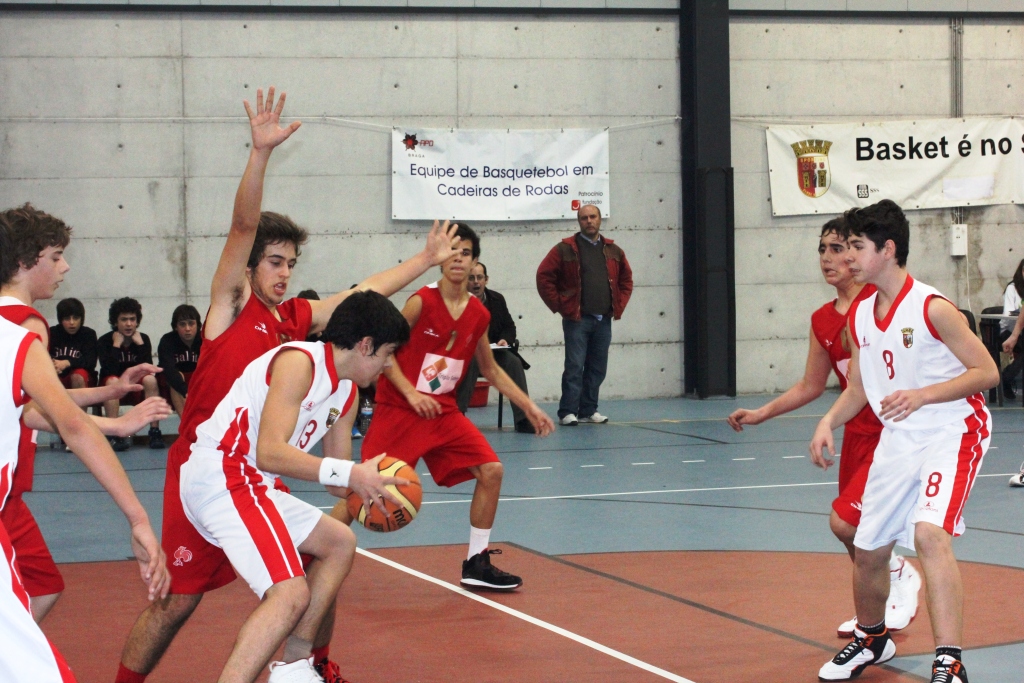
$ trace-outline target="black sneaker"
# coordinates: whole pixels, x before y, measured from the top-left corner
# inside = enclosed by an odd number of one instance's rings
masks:
[[[1011,400],[1016,398],[1016,394],[1015,389],[1013,383],[1003,381],[1003,394],[1005,398]]]
[[[109,437],[111,448],[116,452],[120,452],[127,451],[131,445],[129,440],[124,437],[115,437]]]
[[[151,427],[148,432],[149,442],[148,447],[151,449],[163,449],[166,447],[161,430],[157,427]]]
[[[482,588],[500,591],[511,591],[521,586],[523,582],[521,578],[501,570],[493,566],[488,556],[502,553],[501,549],[484,550],[484,551],[463,562],[461,585],[472,588]]]
[[[820,669],[818,675],[819,681],[832,681],[852,679],[860,675],[866,667],[883,663],[893,658],[897,649],[888,631],[878,636],[867,635],[858,628],[855,632],[854,639],[829,662]]]
[[[931,683],[968,683],[966,670],[962,662],[949,655],[941,655],[933,661]]]

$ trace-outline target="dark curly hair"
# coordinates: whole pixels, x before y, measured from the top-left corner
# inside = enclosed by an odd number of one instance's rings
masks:
[[[49,247],[66,247],[70,241],[71,229],[62,220],[33,207],[30,203],[0,212],[0,223],[8,232],[11,256],[15,264],[14,271],[9,274],[4,271],[3,284],[7,283],[17,270],[19,265],[29,269],[36,265],[43,250]]]
[[[142,310],[141,305],[135,298],[125,297],[114,300],[109,307],[108,320],[112,330],[116,330],[118,318],[121,314],[131,313],[136,315],[137,323],[141,325],[142,319]]]
[[[344,349],[353,349],[364,337],[371,337],[374,341],[373,352],[388,343],[400,345],[406,343],[411,335],[408,323],[395,306],[385,296],[373,291],[359,291],[351,294],[334,310],[320,338],[324,343],[332,343]]]
[[[308,241],[308,231],[294,223],[288,216],[264,210],[261,215],[252,249],[246,266],[254,269],[262,259],[267,246],[271,244],[286,243],[294,244],[297,258],[301,253],[300,247]]]
[[[887,241],[893,241],[895,247],[897,265],[905,268],[909,253],[909,224],[902,209],[893,201],[886,199],[867,207],[850,209],[844,214],[845,224],[844,233],[847,238],[851,235],[868,238],[874,244],[877,250],[883,249]]]

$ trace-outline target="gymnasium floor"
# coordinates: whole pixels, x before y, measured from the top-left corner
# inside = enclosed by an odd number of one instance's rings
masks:
[[[469,411],[505,462],[504,494],[492,540],[504,553],[495,563],[525,577],[525,587],[513,595],[471,594],[456,588],[468,533],[469,482],[452,490],[437,489],[425,476],[425,504],[414,525],[390,535],[359,532],[360,554],[339,599],[332,654],[355,683],[525,681],[677,682],[814,681],[818,668],[842,646],[834,627],[854,614],[850,592],[850,562],[828,528],[829,505],[836,492],[836,469],[823,473],[810,464],[805,447],[817,420],[836,396],[831,393],[797,413],[736,434],[723,421],[734,408],[760,406],[766,396],[726,400],[609,401],[600,406],[612,423],[559,429],[546,440],[496,429],[496,406]],[[111,683],[124,637],[146,600],[134,565],[128,561],[127,527],[109,499],[71,454],[40,448],[34,492],[27,497],[64,572],[68,588],[44,626],[84,683]],[[968,532],[954,543],[965,579],[966,662],[972,683],[1023,681],[1024,645],[1024,490],[1008,488],[1007,480],[1024,458],[1024,410],[995,407],[992,445],[966,511]],[[257,603],[248,588],[238,581],[206,598],[149,682],[214,681],[242,620]],[[922,589],[922,605],[914,624],[896,637],[899,656],[884,668],[865,672],[861,681],[928,680],[932,643]],[[164,454],[136,447],[122,456],[138,492],[159,529]],[[297,494],[321,507],[333,500],[315,485],[291,482]]]

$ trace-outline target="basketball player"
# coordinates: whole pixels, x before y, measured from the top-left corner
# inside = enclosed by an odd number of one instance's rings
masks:
[[[5,231],[10,245],[10,257],[15,265],[0,283],[0,316],[35,333],[44,345],[48,345],[49,328],[43,315],[32,307],[36,300],[52,298],[70,267],[63,257],[64,248],[69,244],[71,229],[61,220],[27,204],[21,207],[0,212],[0,230]],[[24,416],[33,426],[23,424],[18,456],[18,466],[14,471],[10,495],[0,511],[0,517],[16,552],[24,586],[32,601],[32,614],[40,622],[56,602],[65,585],[32,514],[21,495],[32,488],[36,443],[35,429],[44,428],[45,420],[33,416],[35,410],[29,409]],[[138,382],[159,369],[151,365],[143,365],[127,374],[118,382],[106,387],[73,389],[68,392],[78,406],[89,406],[142,388]],[[139,427],[136,418],[145,414],[154,420],[167,415],[165,401],[154,399],[139,406],[131,415],[116,419],[93,418],[101,430],[116,437],[134,433]]]
[[[271,663],[269,683],[317,683],[323,680],[313,666],[312,644],[327,611],[333,611],[337,593],[352,564],[357,540],[349,527],[274,486],[280,474],[319,483],[338,493],[350,489],[383,509],[383,497],[399,503],[384,485],[407,482],[379,474],[377,464],[383,455],[353,466],[349,430],[332,428],[341,416],[357,410],[358,386],[366,387],[379,375],[396,347],[409,339],[409,328],[404,318],[385,297],[372,291],[355,293],[339,305],[317,342],[290,342],[267,352],[249,364],[209,419],[198,426],[191,456],[180,468],[180,491],[185,514],[205,539],[225,552],[232,565],[262,601],[242,627],[219,681],[223,683],[251,683],[284,640],[283,661]],[[323,437],[325,458],[307,454]],[[314,557],[304,573],[300,553]]]
[[[86,415],[71,400],[59,380],[47,350],[35,333],[0,318],[0,383],[15,390],[3,392],[0,398],[0,506],[11,492],[13,474],[18,465],[22,408],[29,395],[56,425],[65,440],[111,496],[126,517],[131,527],[131,545],[151,600],[165,596],[169,587],[166,558],[159,546],[145,510],[137,498],[123,469],[106,441]],[[7,683],[67,683],[76,680],[60,654],[49,643],[33,619],[31,602],[19,575],[20,557],[15,561],[16,553],[4,525],[0,524],[0,679]],[[7,282],[20,267],[5,227],[0,225],[0,279]]]
[[[853,302],[874,292],[874,286],[856,283],[845,261],[848,246],[842,230],[842,218],[836,218],[824,224],[819,239],[819,264],[825,281],[836,289],[837,298],[812,313],[809,346],[804,377],[781,396],[755,410],[740,409],[728,416],[728,424],[739,433],[745,425],[756,425],[801,407],[818,398],[824,391],[830,370],[837,376],[842,390],[846,388],[851,345],[846,335],[847,314]],[[833,501],[830,522],[831,530],[847,548],[850,558],[854,559],[853,539],[860,520],[861,498],[868,471],[882,427],[869,406],[865,406],[844,428],[842,455],[839,470],[839,496]],[[897,631],[907,627],[916,615],[921,580],[913,566],[902,557],[894,553],[890,558],[890,590],[885,616],[886,626],[891,631]],[[840,625],[837,631],[840,638],[851,638],[856,622],[855,618]]]
[[[509,377],[494,361],[487,333],[491,315],[477,297],[468,293],[468,275],[480,256],[479,238],[466,224],[459,225],[456,235],[460,240],[458,252],[441,265],[442,279],[424,287],[408,299],[402,313],[412,329],[410,342],[397,352],[393,365],[386,369],[376,391],[377,408],[362,447],[362,453],[401,453],[401,458],[412,466],[423,457],[436,484],[448,487],[476,478],[476,485],[470,509],[470,540],[467,560],[463,563],[461,584],[468,587],[510,591],[522,586],[522,579],[492,566],[489,556],[502,551],[487,549],[499,499],[503,470],[500,460],[476,426],[457,409],[455,391],[470,360],[475,358],[482,376],[523,410],[539,436],[547,436],[554,428],[553,422]],[[352,521],[342,503],[331,514],[348,522]]]
[[[848,387],[820,422],[810,444],[811,458],[823,469],[832,464],[825,451],[835,455],[832,430],[856,416],[867,403],[884,425],[863,492],[861,519],[855,537],[854,596],[858,617],[853,640],[818,672],[820,680],[844,680],[856,676],[868,666],[890,660],[897,650],[885,623],[885,607],[889,586],[888,561],[895,543],[916,549],[926,579],[929,612],[937,651],[932,670],[932,683],[967,683],[966,671],[961,661],[963,585],[950,541],[964,531],[963,510],[990,441],[991,418],[981,393],[999,382],[999,372],[983,344],[970,330],[955,306],[930,286],[915,281],[905,269],[909,250],[909,226],[901,208],[889,200],[847,212],[845,226],[851,248],[846,259],[857,282],[874,285],[878,291],[852,304],[847,331],[853,343]]]
[[[297,298],[284,301],[288,284],[307,232],[284,215],[261,211],[264,176],[272,151],[300,127],[298,120],[283,128],[279,124],[285,100],[284,92],[276,103],[272,86],[265,102],[262,89],[258,89],[255,109],[245,101],[252,137],[250,155],[235,198],[232,222],[211,286],[210,305],[202,331],[202,352],[191,380],[177,439],[169,450],[165,484],[162,544],[172,561],[170,569],[175,584],[167,599],[149,606],[138,619],[127,640],[116,679],[117,683],[141,683],[156,665],[178,631],[206,593],[233,581],[236,576],[224,551],[208,542],[185,516],[179,494],[179,467],[188,460],[196,437],[196,427],[206,421],[248,364],[264,353],[288,341],[304,339],[323,330],[338,304],[354,291],[371,289],[388,297],[448,257],[453,251],[454,226],[435,224],[428,235],[424,250],[391,269],[372,276],[354,288],[316,302]],[[312,646],[316,666],[328,683],[342,681],[335,663],[327,658],[335,611],[329,609]]]

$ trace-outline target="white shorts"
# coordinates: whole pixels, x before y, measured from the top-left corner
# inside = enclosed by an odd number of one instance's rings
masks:
[[[0,681],[7,683],[75,683],[75,679],[63,658],[51,645],[32,617],[29,606],[29,598],[15,569],[16,558],[5,529],[0,524]]]
[[[274,481],[266,478],[242,458],[235,455],[229,459],[215,451],[207,453],[197,447],[180,471],[180,495],[185,514],[198,531],[207,541],[223,550],[238,575],[242,576],[261,600],[269,588],[275,584],[304,574],[298,547],[308,536],[324,515],[319,509],[289,494],[274,488]]]
[[[942,528],[955,537],[964,532],[963,511],[990,442],[991,415],[982,406],[975,414],[962,421],[931,430],[907,430],[883,429],[869,472],[862,499],[861,519],[853,542],[856,547],[871,551],[894,542],[913,550],[915,524],[926,521]]]

